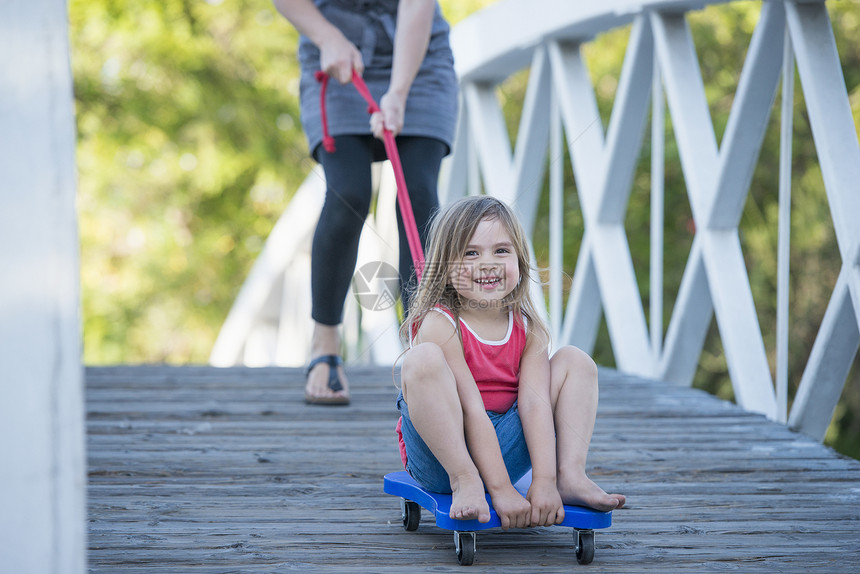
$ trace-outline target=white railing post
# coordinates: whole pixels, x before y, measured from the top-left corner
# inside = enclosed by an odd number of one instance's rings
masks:
[[[549,317],[553,341],[559,344],[562,320],[563,238],[564,201],[563,192],[563,182],[564,154],[562,144],[562,131],[557,98],[556,94],[552,92],[550,110],[550,159],[549,163],[550,177],[550,226],[549,249],[550,254],[549,277]]]
[[[779,191],[778,269],[777,286],[776,365],[777,420],[783,423],[787,422],[788,386],[789,304],[790,235],[791,215],[791,185],[794,85],[794,59],[789,30],[786,27],[784,51],[781,114],[781,129]]]
[[[28,2],[0,2],[0,225],[0,364],[2,368],[2,397],[0,401],[0,571],[11,573],[81,574],[86,571],[86,457],[80,310],[79,249],[75,202],[76,188],[74,100],[68,37],[67,5],[62,1],[35,0]]]
[[[653,71],[651,141],[651,174],[650,271],[649,275],[650,291],[649,302],[651,343],[655,364],[657,364],[662,353],[663,325],[663,260],[664,238],[664,179],[665,147],[665,105],[663,95],[661,74],[658,57],[655,53]]]

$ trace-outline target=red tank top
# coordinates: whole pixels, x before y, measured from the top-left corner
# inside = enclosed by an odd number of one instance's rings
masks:
[[[506,334],[503,339],[496,341],[485,340],[475,333],[464,320],[460,318],[461,332],[465,360],[481,394],[486,410],[501,413],[507,412],[517,399],[518,390],[520,361],[525,348],[526,336],[524,321],[515,321],[512,313],[508,313],[509,323]],[[433,310],[445,315],[454,324],[453,314],[447,309],[438,307]]]
[[[512,407],[518,396],[520,362],[526,342],[525,318],[514,320],[513,314],[509,312],[509,324],[505,337],[497,341],[488,341],[475,334],[464,320],[460,319],[464,356],[466,362],[481,394],[486,411],[505,413]],[[406,464],[406,452],[400,428],[401,424],[400,419],[396,428],[402,461]],[[454,317],[450,310],[442,307],[437,307],[432,310],[444,314],[456,326]]]

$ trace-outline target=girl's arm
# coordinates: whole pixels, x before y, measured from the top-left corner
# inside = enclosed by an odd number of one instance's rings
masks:
[[[494,428],[487,414],[478,388],[465,360],[462,345],[455,329],[447,318],[436,312],[431,312],[423,320],[417,336],[417,342],[432,342],[440,347],[455,378],[463,414],[466,442],[471,456],[491,497],[495,511],[499,517],[503,528],[521,528],[529,525],[530,505],[516,490],[511,483],[506,469]]]
[[[412,84],[425,57],[429,42],[435,10],[436,0],[399,0],[390,84],[387,92],[380,100],[381,113],[371,115],[371,129],[376,137],[381,138],[384,127],[397,135],[403,127],[406,100]]]
[[[548,526],[562,521],[564,517],[563,503],[557,489],[556,478],[557,463],[554,418],[550,393],[550,367],[547,349],[547,341],[533,331],[529,331],[526,346],[521,360],[518,396],[519,412],[528,449],[532,464],[532,483],[526,496],[531,504],[531,525],[541,525]]]
[[[359,75],[363,74],[364,66],[361,54],[357,47],[345,37],[343,33],[323,16],[311,0],[273,0],[276,9],[297,29],[299,33],[311,40],[320,50],[320,66],[323,71],[343,84],[351,81],[353,68]]]

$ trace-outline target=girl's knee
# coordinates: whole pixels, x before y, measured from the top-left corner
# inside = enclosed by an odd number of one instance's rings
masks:
[[[422,343],[410,349],[404,356],[401,374],[403,381],[426,380],[431,380],[438,379],[440,374],[447,370],[447,365],[442,349],[434,343]]]
[[[419,399],[423,396],[438,396],[448,390],[456,393],[456,383],[444,356],[442,349],[434,343],[422,343],[410,349],[404,356],[401,372],[401,384],[404,398],[409,405],[410,397]],[[410,394],[409,389],[415,391]]]
[[[572,346],[566,346],[557,350],[554,354],[550,363],[552,372],[559,370],[571,373],[578,379],[593,379],[596,383],[598,374],[596,364],[590,356],[579,348]]]

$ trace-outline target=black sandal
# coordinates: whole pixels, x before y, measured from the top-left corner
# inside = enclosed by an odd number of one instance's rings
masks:
[[[305,371],[306,380],[313,368],[322,363],[329,365],[329,377],[327,385],[331,391],[336,392],[345,390],[339,378],[337,368],[343,364],[341,357],[337,355],[322,355],[312,360],[308,365]],[[347,396],[327,396],[321,397],[309,395],[305,390],[304,400],[306,404],[329,405],[348,405],[351,399]]]

